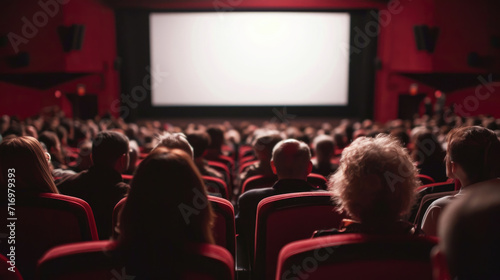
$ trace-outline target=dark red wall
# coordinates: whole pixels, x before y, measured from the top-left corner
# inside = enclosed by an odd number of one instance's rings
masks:
[[[44,106],[66,104],[63,108],[68,116],[72,113],[64,97],[58,99],[54,97],[54,92],[59,89],[64,94],[76,93],[78,84],[85,85],[87,94],[94,94],[98,96],[99,112],[102,114],[110,110],[113,100],[117,99],[119,90],[118,74],[113,65],[116,58],[116,38],[114,13],[113,9],[96,0],[76,1],[58,0],[42,0],[43,3],[51,2],[50,10],[54,11],[53,16],[49,15],[45,25],[40,25],[36,34],[25,44],[19,44],[19,52],[28,52],[30,57],[29,66],[20,68],[11,68],[5,60],[17,53],[10,43],[0,49],[0,58],[0,75],[11,74],[23,75],[27,73],[34,74],[36,79],[44,79],[36,74],[50,73],[52,78],[60,73],[69,73],[78,74],[78,78],[61,79],[52,86],[36,88],[16,85],[0,80],[0,113],[16,115],[22,118],[32,115],[40,111]],[[39,5],[39,1],[13,1],[9,0],[0,13],[0,34],[14,33],[23,36],[24,16],[32,23],[34,15],[39,14],[39,19],[43,20],[42,13],[47,15],[43,7]],[[58,28],[63,25],[68,26],[74,24],[85,25],[85,32],[82,49],[65,53],[58,34]]]
[[[392,2],[371,0],[312,0],[278,0],[274,1],[260,0],[230,1],[226,0],[172,1],[150,0],[108,0],[104,4],[97,0],[83,1],[72,0],[60,6],[60,11],[48,20],[48,24],[39,29],[39,33],[26,44],[20,45],[20,50],[30,53],[31,60],[28,68],[12,69],[2,59],[0,63],[0,73],[36,73],[47,72],[86,73],[83,77],[42,90],[27,88],[0,82],[0,113],[15,114],[25,118],[44,106],[62,103],[53,97],[55,90],[60,90],[66,93],[75,93],[77,84],[86,84],[87,94],[97,94],[99,99],[99,110],[101,114],[110,110],[114,100],[119,97],[118,74],[112,67],[116,54],[116,36],[113,8],[180,9],[205,9],[229,12],[234,9],[257,8],[329,9],[349,9],[372,8],[380,9],[384,15],[378,38],[378,55],[381,66],[376,75],[374,114],[375,120],[384,121],[397,117],[398,96],[407,92],[411,83],[419,83],[421,90],[430,95],[441,86],[415,78],[409,78],[408,74],[422,74],[436,75],[438,81],[441,74],[466,73],[477,76],[500,72],[500,51],[490,44],[491,36],[500,36],[500,17],[496,14],[500,9],[500,1],[490,0],[471,1],[467,0],[401,0]],[[22,1],[7,0],[0,14],[0,34],[11,32],[21,34],[22,17],[32,18],[35,13],[42,10],[37,1]],[[64,54],[57,33],[57,27],[62,25],[81,24],[87,26],[83,50]],[[439,27],[440,31],[434,54],[417,50],[412,26],[422,24]],[[480,101],[473,114],[490,113],[500,118],[500,111],[495,109],[500,103],[500,95],[493,91],[488,97]],[[470,100],[480,82],[470,84],[467,88],[447,92],[449,104],[460,104]],[[470,67],[467,63],[467,56],[472,51],[484,56],[489,56],[493,62],[487,67]],[[13,48],[9,46],[0,48],[0,58],[15,54]],[[28,106],[26,101],[32,101]]]

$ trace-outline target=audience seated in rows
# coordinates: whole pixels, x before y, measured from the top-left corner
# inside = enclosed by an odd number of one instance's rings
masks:
[[[238,200],[239,212],[237,218],[238,233],[248,242],[253,243],[257,205],[263,198],[277,194],[301,191],[313,191],[318,189],[306,183],[305,179],[311,170],[325,175],[334,174],[330,180],[330,189],[334,198],[353,219],[345,221],[342,227],[331,230],[318,229],[317,235],[337,234],[342,232],[417,235],[423,232],[400,220],[413,203],[414,190],[419,183],[415,178],[416,172],[430,176],[438,182],[446,179],[445,166],[449,176],[464,185],[463,192],[491,184],[498,185],[498,135],[484,128],[474,127],[455,129],[446,136],[451,129],[463,125],[480,124],[498,132],[500,121],[488,116],[462,118],[452,115],[446,118],[418,117],[411,121],[396,120],[383,124],[367,121],[342,120],[337,126],[282,123],[264,123],[261,128],[247,122],[234,126],[227,124],[204,127],[200,126],[194,131],[159,121],[141,121],[136,124],[129,124],[109,116],[86,121],[67,119],[56,113],[50,116],[38,115],[22,121],[14,117],[2,116],[0,129],[3,139],[2,145],[13,145],[13,140],[27,142],[37,140],[22,135],[36,135],[47,144],[55,164],[65,168],[64,163],[82,173],[68,177],[52,171],[52,176],[61,180],[57,184],[62,193],[81,197],[92,205],[101,239],[108,239],[111,228],[111,215],[114,204],[127,193],[128,186],[121,181],[121,173],[135,174],[130,163],[127,170],[126,160],[133,145],[121,132],[126,133],[139,144],[136,150],[142,153],[141,157],[151,150],[149,168],[163,160],[157,159],[173,152],[164,150],[180,149],[186,152],[181,157],[193,158],[202,174],[208,159],[219,161],[230,167],[239,167],[224,152],[229,152],[238,159],[243,154],[248,161],[252,152],[248,149],[240,154],[237,145],[252,143],[259,162],[246,169],[246,173],[238,174],[237,169],[230,169],[227,180],[232,176],[248,177],[249,173],[258,171],[265,175],[276,176],[277,181],[272,188],[248,191]],[[51,168],[49,163],[48,178],[41,177],[32,171],[15,177],[24,180],[17,187],[18,192],[57,192],[50,176]],[[162,187],[161,191],[150,189],[139,195],[160,200],[163,191],[171,195],[171,188],[165,188],[176,174],[162,171],[148,179],[144,175],[142,181],[157,180],[157,188]],[[423,227],[426,234],[436,235],[435,225],[441,211],[453,198],[449,197],[436,201],[429,209]],[[158,215],[144,212],[141,217],[147,217],[148,228],[158,227],[177,238],[169,220],[164,224],[158,224]],[[202,200],[186,203],[179,219],[194,219],[201,211],[195,206],[202,204]],[[31,159],[28,155],[19,157],[24,166],[18,167],[20,171],[24,168],[32,170],[48,163],[42,151],[43,162]],[[404,141],[398,141],[385,135],[392,134],[403,140],[407,138],[409,131],[416,131],[406,151]],[[177,188],[191,184],[185,182],[196,175],[174,179]],[[103,134],[119,137],[112,144],[103,146]],[[344,149],[337,172],[330,161]],[[311,142],[316,156],[313,166],[308,146]],[[70,143],[71,158],[65,155],[64,148],[56,149]],[[281,135],[303,139],[304,143],[291,139],[282,141]],[[446,166],[442,164],[443,148],[448,152]],[[214,139],[210,144],[206,144],[206,132]],[[141,248],[126,246],[128,252]],[[0,152],[0,166],[6,162]],[[143,237],[153,234],[143,230]],[[135,257],[129,257],[128,263],[135,261]],[[181,132],[188,133],[188,142]],[[95,164],[89,168],[90,157]],[[225,136],[231,138],[231,142],[224,140]],[[138,169],[134,178],[141,175]],[[203,222],[203,229],[210,228]],[[131,266],[140,273],[138,266]],[[320,171],[327,166],[329,171]],[[273,132],[262,135],[262,131]],[[410,157],[416,163],[413,167]]]
[[[475,126],[458,128],[453,130],[448,134],[446,162],[446,168],[448,177],[459,181],[461,186],[460,192],[454,196],[447,196],[434,201],[427,210],[424,216],[422,224],[422,230],[428,235],[437,235],[437,228],[438,220],[443,209],[454,199],[462,194],[462,190],[475,188],[479,186],[493,184],[500,187],[500,146],[500,142],[494,132],[486,128]]]
[[[458,279],[462,280],[479,279],[500,279],[500,196],[500,186],[497,182],[487,181],[465,190],[444,210],[438,226],[438,234],[440,241],[433,253],[434,279],[439,280]]]
[[[92,156],[93,166],[86,170],[72,176],[67,177],[60,181],[57,186],[61,193],[83,199],[90,205],[93,210],[99,235],[99,239],[103,240],[110,238],[112,231],[112,214],[114,206],[125,196],[128,191],[128,185],[123,182],[121,175],[128,168],[129,162],[129,143],[126,136],[117,132],[111,131],[103,131],[98,134],[92,145]]]
[[[303,192],[319,190],[319,189],[309,184],[306,180],[312,169],[311,156],[310,149],[305,143],[292,139],[283,140],[276,144],[272,152],[271,165],[273,172],[277,175],[278,181],[270,188],[257,189],[248,191],[242,194],[238,199],[239,212],[236,218],[237,228],[238,233],[248,242],[248,248],[253,248],[256,214],[258,203],[264,198],[275,195],[296,192]]]
[[[409,223],[402,220],[403,216],[409,212],[415,200],[415,190],[421,184],[417,178],[417,170],[408,154],[397,139],[387,135],[379,135],[375,138],[359,137],[343,151],[339,169],[329,180],[329,189],[332,194],[332,198],[339,206],[339,210],[345,210],[352,220],[344,220],[342,229],[320,230],[313,236],[321,236],[342,233],[387,234],[396,234],[417,235],[421,233]]]

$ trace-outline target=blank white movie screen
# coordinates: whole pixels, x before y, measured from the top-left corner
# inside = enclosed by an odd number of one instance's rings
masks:
[[[350,34],[350,17],[349,13],[305,12],[188,12],[184,13],[151,13],[150,18],[150,35],[152,86],[152,106],[251,106],[294,105],[301,106],[324,105],[348,105],[348,76],[349,62],[348,49]]]

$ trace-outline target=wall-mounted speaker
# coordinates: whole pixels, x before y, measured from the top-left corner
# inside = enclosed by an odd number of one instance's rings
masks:
[[[493,63],[493,59],[491,56],[485,55],[479,55],[478,53],[474,52],[470,52],[467,57],[467,62],[468,66],[478,68],[486,68],[491,67]]]
[[[27,67],[30,63],[30,57],[29,53],[25,52],[20,52],[20,53],[8,57],[7,60],[7,64],[12,68],[16,68]]]
[[[75,50],[81,50],[83,45],[85,32],[85,25],[74,24],[70,26],[59,26],[58,31],[59,35],[63,48],[64,52],[69,52]]]
[[[426,25],[416,25],[414,27],[413,26],[414,34],[417,50],[423,50],[428,52],[431,53],[434,51],[437,40],[437,39],[439,32],[439,28],[435,27],[430,27]]]

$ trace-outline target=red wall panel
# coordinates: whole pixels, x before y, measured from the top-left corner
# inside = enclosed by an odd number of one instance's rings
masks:
[[[378,122],[396,118],[398,94],[406,91],[410,83],[418,82],[402,76],[401,73],[473,73],[484,74],[500,72],[500,52],[489,44],[492,35],[499,36],[500,18],[497,14],[500,1],[490,0],[471,1],[465,0],[401,0],[392,2],[371,0],[278,0],[274,1],[260,0],[214,0],[182,1],[138,0],[107,0],[104,5],[100,0],[69,1],[65,4],[57,4],[57,10],[27,43],[19,44],[19,51],[27,51],[31,58],[29,67],[17,69],[9,68],[4,59],[16,53],[10,44],[0,49],[0,73],[38,73],[55,72],[88,73],[87,76],[63,83],[46,90],[40,90],[0,83],[0,113],[17,113],[23,116],[34,114],[44,106],[59,102],[53,99],[53,92],[58,89],[66,93],[75,93],[77,83],[86,84],[88,94],[98,94],[100,114],[110,111],[113,101],[119,97],[118,73],[112,66],[116,55],[116,32],[113,8],[168,9],[202,9],[229,12],[235,9],[278,8],[303,9],[348,9],[375,8],[388,12],[390,5],[398,5],[398,12],[390,14],[390,19],[382,24],[378,39],[378,57],[382,65],[376,75],[374,114]],[[0,12],[0,34],[16,33],[22,36],[23,18],[33,22],[33,16],[44,11],[37,1],[19,1],[7,0]],[[59,25],[84,24],[86,31],[82,50],[64,54],[57,31]],[[416,50],[413,26],[422,24],[439,27],[440,31],[434,54]],[[492,62],[488,68],[472,68],[467,65],[466,56],[473,51],[490,57]],[[494,113],[500,102],[498,94],[492,93],[487,102],[481,102],[475,113],[489,112]],[[459,103],[475,92],[474,88],[448,93],[449,102]],[[435,89],[420,85],[431,95]],[[52,3],[66,2],[62,0],[43,0]],[[24,100],[30,100],[30,104],[25,104]],[[49,9],[56,9],[54,5]]]

